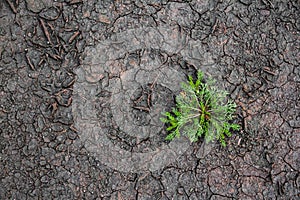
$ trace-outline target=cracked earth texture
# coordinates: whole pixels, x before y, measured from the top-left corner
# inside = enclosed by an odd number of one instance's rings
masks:
[[[300,1],[237,0],[225,1],[192,0],[188,1],[146,0],[131,1],[37,0],[1,0],[0,6],[0,199],[187,199],[300,199],[300,104]],[[226,139],[227,147],[221,147],[218,143],[206,145],[202,141],[191,145],[184,137],[166,143],[164,125],[159,121],[160,113],[174,106],[174,96],[180,92],[180,82],[186,79],[186,75],[193,75],[199,69],[216,79],[219,87],[230,92],[230,96],[238,105],[236,122],[243,128]]]

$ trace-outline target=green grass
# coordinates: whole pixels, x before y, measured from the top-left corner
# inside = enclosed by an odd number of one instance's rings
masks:
[[[171,110],[173,111],[163,113],[164,117],[160,120],[167,124],[167,130],[169,133],[166,138],[166,140],[172,140],[176,137],[178,137],[182,134],[187,136],[191,142],[197,142],[203,135],[206,142],[217,140],[224,146],[226,147],[225,136],[232,136],[231,130],[239,130],[240,128],[239,124],[230,123],[234,116],[236,109],[236,104],[232,101],[227,99],[228,92],[218,89],[215,85],[215,81],[212,79],[208,79],[205,83],[203,80],[203,73],[198,70],[197,76],[197,80],[194,81],[190,75],[187,83],[181,83],[182,91],[176,98],[176,107]]]

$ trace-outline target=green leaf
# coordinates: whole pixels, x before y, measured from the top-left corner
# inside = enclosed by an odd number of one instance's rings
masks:
[[[232,124],[231,127],[233,130],[240,130],[240,126],[237,124]]]
[[[161,121],[164,123],[168,123],[170,121],[166,118],[161,117],[160,120]]]
[[[166,135],[168,136],[164,139],[169,140],[173,140],[175,136],[173,135],[175,134],[168,134],[170,135]]]
[[[200,137],[204,137],[206,142],[210,142],[216,139],[219,140],[222,146],[226,146],[225,140],[225,136],[229,137],[233,134],[229,130],[239,130],[240,126],[238,124],[228,123],[234,118],[234,114],[236,110],[236,104],[231,100],[227,100],[228,92],[218,89],[215,85],[215,80],[208,78],[205,83],[203,80],[204,73],[198,70],[197,75],[197,80],[193,80],[192,76],[188,76],[188,79],[186,83],[181,83],[182,90],[179,95],[176,96],[176,107],[172,108],[172,111],[163,113],[165,117],[159,119],[163,122],[169,125],[166,130],[170,132],[165,139],[170,140],[180,136],[181,133],[187,136],[190,140],[192,142],[198,141]]]

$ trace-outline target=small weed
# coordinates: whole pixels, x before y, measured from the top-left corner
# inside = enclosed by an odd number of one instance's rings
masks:
[[[230,123],[236,110],[236,104],[230,100],[226,100],[228,93],[225,91],[217,89],[215,85],[215,81],[212,79],[208,79],[205,83],[203,80],[203,73],[198,70],[196,82],[190,75],[188,78],[188,82],[181,85],[183,90],[176,98],[176,107],[172,109],[172,112],[167,112],[163,113],[164,117],[160,120],[168,125],[167,129],[170,133],[167,135],[166,140],[172,140],[176,137],[179,137],[181,133],[189,138],[191,142],[196,142],[200,137],[204,136],[206,142],[210,142],[214,140],[219,140],[222,145],[226,147],[225,136],[231,136],[231,130],[239,130],[240,128],[239,124]]]

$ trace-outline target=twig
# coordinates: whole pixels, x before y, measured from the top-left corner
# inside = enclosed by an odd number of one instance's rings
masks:
[[[30,68],[35,71],[35,68],[27,54],[25,54],[26,59],[28,64],[29,64]]]
[[[49,54],[51,53],[47,54],[52,58],[56,60],[61,60],[61,57],[60,56],[55,54]]]
[[[150,112],[150,109],[145,107],[136,106],[132,107],[135,109],[142,110],[148,112]]]
[[[214,33],[215,31],[217,26],[218,26],[219,21],[218,18],[215,22],[215,24],[213,25],[211,33]]]
[[[76,31],[70,38],[68,42],[71,43],[72,43],[75,38],[80,34],[80,31]]]
[[[61,105],[67,107],[71,105],[72,101],[72,97],[69,98],[67,102],[68,103],[60,102],[61,99],[62,101],[63,96],[62,98],[62,94],[66,94],[71,90],[64,89],[60,91],[55,94],[56,99],[59,105]]]
[[[5,113],[8,113],[8,111],[2,108],[0,110]]]
[[[151,106],[151,102],[152,94],[152,90],[150,94],[149,92],[147,95],[147,104],[150,109]]]
[[[82,3],[84,1],[80,0],[72,0],[68,3],[71,5],[79,3]]]
[[[134,100],[134,103],[137,104],[142,101],[143,97],[142,94],[138,99]]]
[[[42,27],[45,35],[49,43],[52,44],[50,37],[50,35],[44,21],[40,18],[40,20],[39,18]]]
[[[274,76],[277,74],[273,72],[267,67],[264,67],[263,70],[265,72]]]
[[[48,109],[51,109],[52,107],[52,112],[51,113],[52,115],[56,113],[55,112],[59,109],[58,108],[57,102],[52,103],[51,105],[49,105]]]
[[[13,3],[9,0],[6,0],[6,2],[7,2],[14,13],[17,14],[17,10]]]
[[[73,123],[69,128],[73,131],[77,133],[78,131],[74,125]]]
[[[159,75],[160,77],[161,72],[160,70],[156,77],[152,84],[151,84],[150,88],[153,89],[154,86],[158,80]],[[165,64],[166,64],[168,60],[168,56],[165,61],[159,66],[159,68]]]

